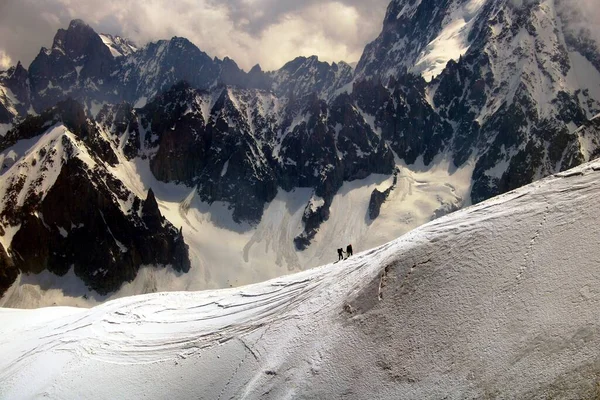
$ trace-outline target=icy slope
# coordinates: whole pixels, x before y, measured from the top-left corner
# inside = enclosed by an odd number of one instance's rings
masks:
[[[30,310],[0,310],[0,397],[8,399],[45,397],[56,398],[276,398],[485,398],[591,398],[598,395],[600,324],[597,313],[600,293],[597,244],[600,237],[598,201],[599,162],[536,183],[434,221],[382,247],[356,255],[349,260],[256,285],[236,289],[191,293],[154,294],[117,300],[89,310],[62,308]]]

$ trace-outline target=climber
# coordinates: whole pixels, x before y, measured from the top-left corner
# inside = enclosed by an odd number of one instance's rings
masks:
[[[347,258],[353,254],[352,244],[348,244],[346,248],[346,258]]]

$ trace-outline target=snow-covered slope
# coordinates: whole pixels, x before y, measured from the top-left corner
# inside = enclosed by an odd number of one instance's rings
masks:
[[[598,394],[598,349],[600,345],[598,250],[600,213],[597,204],[600,163],[595,162],[533,184],[437,220],[379,248],[355,255],[351,259],[256,285],[227,290],[191,293],[163,293],[119,299],[88,310],[65,308],[29,310],[0,310],[0,397],[7,399],[49,398],[264,398],[487,398],[595,398]]]

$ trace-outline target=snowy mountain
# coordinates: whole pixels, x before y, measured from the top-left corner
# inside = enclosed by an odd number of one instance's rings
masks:
[[[300,98],[316,92],[318,97],[328,100],[333,100],[346,87],[352,83],[354,76],[352,67],[343,61],[338,63],[329,64],[325,62],[319,61],[317,56],[310,57],[299,57],[283,66],[280,70],[269,73],[273,82],[272,87],[275,93],[281,96]]]
[[[470,0],[444,2],[396,0],[389,5],[381,36],[368,45],[357,67],[357,77],[376,76],[382,79],[395,78],[407,71],[418,73],[431,80],[419,95],[431,105],[437,115],[453,126],[453,133],[433,151],[451,151],[457,166],[474,157],[477,161],[473,176],[472,200],[477,202],[582,162],[578,137],[572,132],[600,111],[600,75],[597,62],[600,52],[597,44],[582,33],[574,40],[570,17],[565,15],[561,2],[552,0],[523,2]]]
[[[91,289],[101,293],[116,291],[123,282],[134,279],[141,265],[154,264],[173,265],[178,271],[188,271],[190,266],[187,247],[180,232],[163,218],[151,189],[144,200],[132,193],[110,172],[110,168],[118,163],[118,156],[111,147],[109,138],[85,117],[83,107],[73,100],[61,103],[39,116],[30,118],[3,138],[3,150],[0,155],[3,168],[0,186],[0,219],[2,223],[1,251],[9,250],[12,257],[12,264],[5,266],[7,276],[15,280],[18,270],[22,273],[38,273],[47,270],[61,277],[72,269]],[[0,290],[4,292],[13,282],[1,280]]]
[[[367,47],[355,70],[344,62],[329,64],[312,57],[298,57],[277,71],[265,72],[258,65],[246,73],[231,59],[212,58],[183,37],[157,41],[138,48],[121,38],[97,34],[79,19],[57,33],[51,49],[43,49],[27,71],[20,65],[0,74],[0,132],[5,134],[0,146],[3,157],[1,184],[6,186],[15,172],[58,120],[52,108],[61,101],[82,103],[85,119],[102,149],[94,153],[116,183],[106,186],[118,200],[121,188],[142,200],[152,188],[159,211],[180,232],[189,248],[190,272],[179,285],[197,289],[236,286],[323,264],[335,255],[334,249],[353,242],[363,249],[386,242],[430,220],[597,158],[600,132],[596,116],[600,111],[600,49],[589,33],[577,26],[578,17],[564,1],[462,0],[392,0],[380,36]],[[132,270],[121,283],[130,282],[140,271],[142,291],[169,290],[144,272],[168,262],[162,257],[134,259]],[[1,304],[24,305],[19,290],[36,286],[44,299],[43,276],[15,275],[6,280],[16,282]],[[4,232],[18,231],[26,217],[41,219],[34,209],[21,213],[21,202],[2,206],[19,217],[2,219]],[[81,276],[77,269],[66,271],[64,265],[76,264],[77,257],[68,254],[59,269],[66,280],[50,277],[48,287],[65,288],[70,275]],[[15,258],[11,234],[2,235],[8,258]],[[87,304],[78,295],[66,301]],[[25,113],[47,116],[26,118]],[[96,298],[107,295],[103,287]]]
[[[322,97],[331,98],[338,89],[351,82],[353,74],[351,67],[347,63],[331,64],[318,61],[316,57],[295,59],[278,71],[264,73],[258,65],[248,72],[242,71],[234,61],[227,57],[222,60],[210,57],[185,38],[176,37],[151,43],[139,48],[129,40],[108,34],[98,34],[82,20],[73,20],[67,29],[59,29],[49,50],[43,47],[26,72],[19,62],[16,77],[27,77],[19,81],[19,90],[15,92],[15,83],[10,81],[15,73],[14,68],[0,74],[0,106],[0,123],[13,123],[18,116],[24,117],[31,111],[40,112],[69,97],[81,101],[94,117],[103,104],[127,101],[141,108],[152,98],[181,81],[185,81],[195,88],[208,90],[221,85],[231,85],[242,88],[272,89],[279,95],[300,98],[315,91]],[[34,108],[22,107],[16,110],[14,105],[31,103]]]
[[[28,73],[20,62],[15,67],[11,67],[6,71],[0,72],[0,135],[4,136],[11,127],[13,121],[20,115],[26,115],[30,110],[30,95],[28,81]]]
[[[368,44],[356,68],[358,77],[363,78],[379,77],[385,79],[404,74],[408,71],[423,75],[427,81],[444,70],[448,61],[457,60],[466,53],[478,32],[486,27],[489,14],[484,6],[493,7],[495,3],[505,8],[512,0],[451,0],[442,2],[433,0],[392,0],[387,9],[383,24],[383,30],[376,40]]]
[[[69,97],[75,98],[89,107],[96,103],[115,98],[114,93],[117,84],[111,74],[117,64],[109,48],[95,31],[81,20],[73,20],[67,29],[59,29],[54,39],[51,49],[42,48],[29,67],[29,77],[31,97],[31,102],[34,110],[39,113],[61,101]]]
[[[252,286],[216,291],[153,294],[119,299],[91,309],[57,308],[30,310],[0,309],[0,381],[0,397],[7,399],[92,397],[97,398],[291,398],[490,398],[595,398],[598,394],[598,288],[600,284],[597,261],[600,213],[597,206],[600,163],[595,162],[435,220],[390,243],[336,263]]]

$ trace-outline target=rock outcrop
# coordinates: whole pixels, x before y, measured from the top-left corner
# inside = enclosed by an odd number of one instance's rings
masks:
[[[19,271],[15,266],[12,260],[5,251],[4,247],[0,243],[0,294],[4,293],[15,281],[18,277]]]

